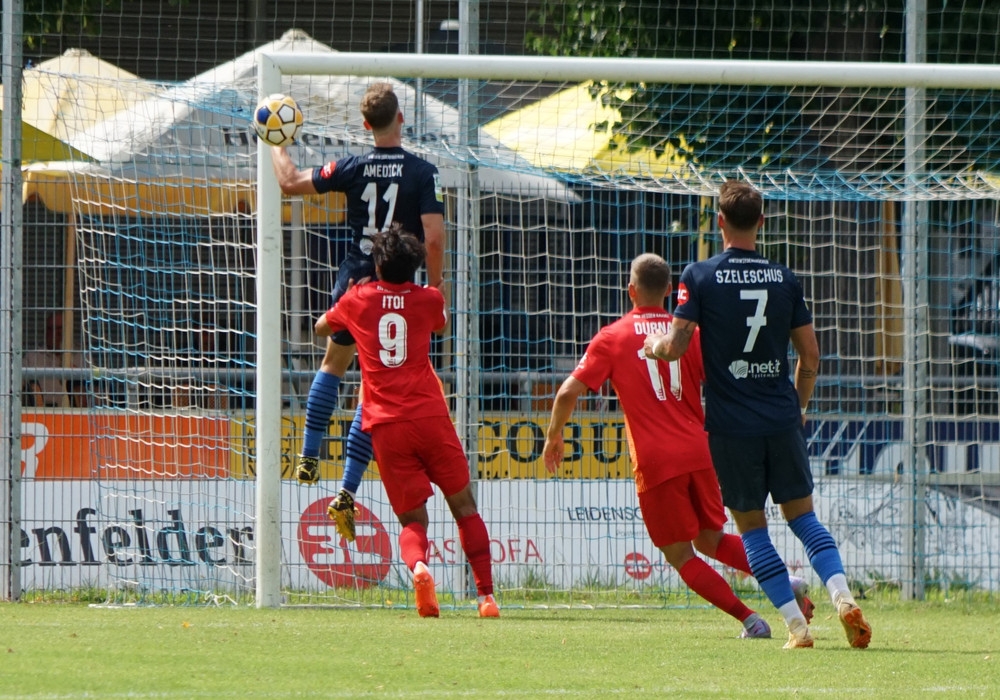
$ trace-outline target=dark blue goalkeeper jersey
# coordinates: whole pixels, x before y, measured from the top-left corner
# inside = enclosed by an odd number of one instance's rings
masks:
[[[699,323],[705,372],[706,430],[710,433],[738,436],[773,435],[801,425],[801,414],[797,395],[790,376],[788,357],[791,330],[812,323],[812,316],[806,305],[801,284],[788,268],[765,258],[756,252],[731,248],[707,260],[691,264],[682,272],[674,316]]]
[[[421,215],[431,213],[444,213],[443,195],[437,168],[432,164],[398,147],[384,148],[377,147],[362,156],[348,156],[314,169],[312,180],[317,193],[345,192],[347,203],[347,222],[353,231],[354,241],[367,256],[371,245],[364,240],[395,221],[423,241],[424,237]]]

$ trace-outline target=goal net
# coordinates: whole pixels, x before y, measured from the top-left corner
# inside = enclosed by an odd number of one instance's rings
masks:
[[[820,340],[823,368],[807,426],[819,515],[841,546],[849,577],[858,589],[887,586],[998,590],[1000,573],[987,545],[1000,539],[1000,456],[995,356],[998,330],[997,73],[993,68],[742,62],[451,57],[339,54],[295,32],[182,84],[140,84],[140,97],[102,119],[89,118],[68,142],[81,156],[26,172],[26,188],[46,204],[41,218],[61,221],[72,238],[92,406],[75,429],[89,437],[88,469],[69,473],[42,461],[26,481],[27,554],[54,564],[72,562],[90,566],[31,570],[26,588],[71,584],[106,587],[113,602],[256,600],[258,604],[411,605],[410,579],[396,548],[399,528],[372,463],[358,495],[358,540],[338,538],[325,508],[338,489],[359,376],[350,370],[322,452],[322,482],[313,488],[296,483],[291,467],[301,445],[306,397],[324,347],[311,336],[312,322],[325,308],[349,238],[341,196],[282,198],[247,123],[259,95],[281,91],[297,99],[307,123],[291,155],[300,167],[317,166],[371,146],[359,114],[359,98],[374,79],[393,82],[405,117],[405,147],[438,165],[445,188],[452,323],[432,354],[470,460],[480,510],[487,524],[500,604],[698,604],[646,535],[635,496],[623,419],[610,387],[581,400],[567,429],[567,460],[553,477],[542,466],[541,451],[553,395],[597,331],[627,310],[627,266],[641,252],[655,252],[669,260],[676,280],[686,264],[718,252],[714,197],[724,177],[746,178],[766,197],[762,252],[789,265],[803,280]],[[430,502],[430,563],[444,603],[465,606],[473,592],[450,513],[439,493]],[[772,535],[791,570],[818,586],[801,545],[771,508]],[[720,567],[740,591],[755,596],[756,584]]]

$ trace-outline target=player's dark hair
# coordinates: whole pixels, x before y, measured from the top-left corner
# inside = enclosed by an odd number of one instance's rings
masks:
[[[644,295],[658,295],[662,298],[671,284],[672,279],[669,265],[662,257],[649,253],[641,255],[634,259],[631,265],[631,280]]]
[[[393,222],[387,230],[375,234],[372,238],[373,245],[371,254],[381,280],[391,283],[402,283],[412,280],[416,272],[423,263],[426,255],[425,245],[415,236],[404,230],[398,222]]]
[[[360,107],[362,115],[374,131],[381,130],[392,124],[399,111],[399,103],[391,84],[387,82],[378,82],[370,85],[362,98]]]
[[[738,230],[750,230],[756,228],[763,210],[762,198],[759,192],[755,189],[748,182],[735,180],[726,180],[720,189],[719,198],[719,210],[728,224]]]

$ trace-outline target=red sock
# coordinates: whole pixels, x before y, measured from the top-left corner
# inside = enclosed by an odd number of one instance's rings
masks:
[[[752,576],[752,574],[743,543],[741,537],[730,534],[725,534],[719,544],[714,558],[718,561],[732,568]]]
[[[457,520],[460,542],[472,570],[478,594],[484,596],[493,594],[493,584],[491,566],[489,534],[480,514],[476,513]]]
[[[681,567],[678,573],[682,579],[690,588],[704,599],[741,622],[754,612],[742,603],[722,577],[704,561],[697,557],[693,557]]]
[[[413,571],[417,563],[422,561],[426,563],[429,544],[425,527],[419,523],[410,523],[403,528],[399,537],[400,555],[410,571]]]

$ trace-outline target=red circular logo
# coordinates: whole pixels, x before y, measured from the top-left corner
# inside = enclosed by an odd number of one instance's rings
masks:
[[[626,555],[624,562],[626,574],[634,579],[643,580],[649,577],[652,573],[652,566],[648,558],[641,553],[633,552]]]
[[[356,523],[359,532],[352,546],[336,533],[335,523],[327,516],[327,509],[334,496],[311,503],[301,515],[298,530],[299,549],[308,567],[318,578],[331,587],[366,588],[383,580],[389,572],[392,553],[390,537],[382,523],[363,505],[357,504]],[[372,534],[360,534],[367,531]]]

